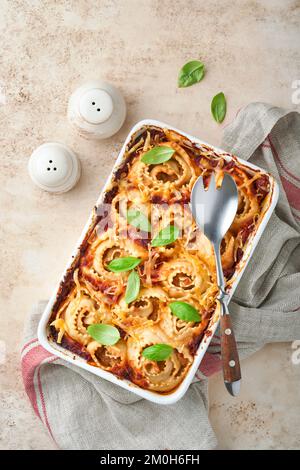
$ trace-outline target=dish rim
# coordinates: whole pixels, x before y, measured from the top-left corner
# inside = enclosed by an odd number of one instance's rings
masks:
[[[191,384],[218,326],[220,320],[212,321],[217,313],[214,313],[200,343],[191,366],[184,379],[174,391],[164,394],[141,388],[128,380],[119,378],[113,374],[98,367],[93,366],[89,364],[82,358],[67,350],[49,339],[47,331],[48,324],[54,304],[56,300],[59,288],[79,251],[80,247],[93,220],[94,211],[92,210],[63,272],[47,304],[39,322],[38,329],[38,339],[43,348],[49,352],[70,363],[86,370],[97,376],[109,381],[143,398],[162,405],[173,404],[183,397]],[[266,210],[253,238],[248,245],[244,254],[245,260],[232,285],[229,294],[229,302],[232,297],[260,239],[264,231],[277,202],[279,194],[279,188],[275,178],[263,169],[245,160],[241,159],[234,154],[236,161],[244,166],[257,170],[269,176],[271,185],[271,202],[269,206]],[[225,154],[229,156],[234,156],[229,152],[225,151],[162,121],[151,119],[144,119],[139,121],[132,127],[127,136],[110,173],[106,180],[95,205],[96,207],[102,202],[104,195],[112,181],[115,171],[122,162],[126,147],[134,133],[144,126],[155,126],[168,129],[176,132],[190,140],[194,143],[207,146],[218,153]]]

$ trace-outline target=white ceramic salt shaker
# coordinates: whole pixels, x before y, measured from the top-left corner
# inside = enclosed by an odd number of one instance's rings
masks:
[[[66,146],[60,143],[56,143],[45,143],[35,149],[30,158],[28,165],[28,169],[31,179],[39,188],[52,193],[63,193],[69,191],[78,181],[80,177],[81,171],[80,161],[74,152]]]
[[[81,136],[91,139],[104,139],[109,137],[116,133],[120,129],[124,122],[126,115],[126,104],[119,90],[115,86],[100,80],[86,83],[75,91],[70,97],[68,105],[68,120]]]

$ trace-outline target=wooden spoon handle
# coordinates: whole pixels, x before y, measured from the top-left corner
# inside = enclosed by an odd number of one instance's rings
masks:
[[[231,319],[229,314],[224,313],[220,318],[221,342],[221,346],[222,360],[224,380],[226,385],[235,382],[240,381],[241,377],[240,365],[236,342],[232,326]]]

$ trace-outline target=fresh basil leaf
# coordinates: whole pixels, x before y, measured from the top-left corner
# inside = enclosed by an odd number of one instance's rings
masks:
[[[211,111],[214,118],[216,122],[221,123],[222,123],[225,117],[226,113],[227,105],[225,96],[223,92],[221,92],[213,97],[211,104]]]
[[[131,270],[135,268],[141,261],[141,259],[134,257],[129,256],[131,257],[123,257],[114,259],[109,263],[107,267],[110,271],[115,272],[122,272]]]
[[[170,302],[169,306],[173,315],[184,321],[189,322],[199,322],[201,321],[201,317],[198,311],[192,305],[185,302],[180,301]]]
[[[156,146],[147,152],[142,156],[141,161],[146,164],[158,164],[163,163],[167,161],[172,157],[175,152],[176,151],[172,148],[167,146]]]
[[[187,63],[182,67],[179,73],[178,80],[178,86],[181,87],[188,87],[196,83],[201,81],[203,79],[205,72],[205,68],[203,63],[197,60],[195,60]]]
[[[140,278],[138,273],[134,270],[130,273],[130,274],[128,278],[125,296],[125,302],[128,304],[134,301],[138,296],[140,288]]]
[[[173,347],[167,344],[160,343],[162,344],[155,344],[151,346],[144,349],[141,355],[147,359],[154,361],[163,361],[169,357],[172,353],[173,351]]]
[[[151,225],[148,219],[143,213],[138,210],[133,209],[129,209],[127,212],[127,220],[129,224],[143,231],[147,232],[151,232]]]
[[[118,342],[120,338],[120,334],[117,328],[111,325],[105,324],[93,324],[89,326],[88,326],[87,330],[89,335],[95,340],[99,343],[105,345],[113,345]]]
[[[155,247],[164,246],[172,243],[178,238],[179,234],[179,229],[177,226],[173,225],[168,225],[158,233],[158,235],[152,240],[151,245],[151,246]]]

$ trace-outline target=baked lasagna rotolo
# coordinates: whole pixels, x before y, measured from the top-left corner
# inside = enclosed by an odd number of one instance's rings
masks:
[[[192,363],[198,347],[216,310],[217,294],[215,263],[211,244],[195,225],[189,207],[191,190],[197,177],[202,175],[206,183],[214,172],[218,184],[226,172],[236,180],[239,192],[238,212],[221,245],[222,261],[228,291],[245,260],[245,251],[256,231],[271,200],[270,181],[268,175],[238,162],[232,155],[217,152],[208,146],[195,143],[174,131],[146,124],[133,135],[126,148],[121,165],[116,170],[99,206],[95,208],[93,220],[81,245],[79,252],[60,287],[49,323],[49,333],[52,340],[86,360],[90,364],[132,382],[140,387],[159,393],[170,393],[182,382]]]

